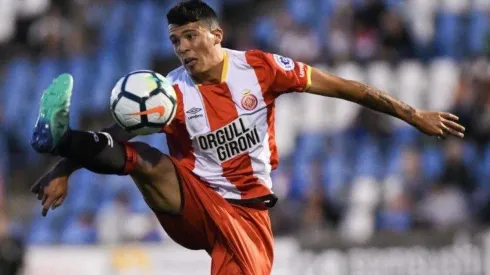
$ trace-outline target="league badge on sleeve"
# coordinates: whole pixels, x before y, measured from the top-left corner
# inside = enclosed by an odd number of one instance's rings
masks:
[[[286,71],[290,71],[294,69],[295,67],[294,61],[290,58],[289,58],[275,54],[273,54],[274,59],[278,66],[282,68],[282,69]]]

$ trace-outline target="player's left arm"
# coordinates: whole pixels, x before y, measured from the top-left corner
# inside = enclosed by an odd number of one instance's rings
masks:
[[[458,137],[464,137],[465,128],[456,122],[459,118],[451,113],[419,110],[402,102],[387,94],[375,88],[355,81],[347,80],[326,73],[312,67],[311,70],[311,86],[304,92],[325,96],[339,98],[354,102],[376,111],[381,112],[396,117],[405,121],[427,135],[444,137],[451,135]]]

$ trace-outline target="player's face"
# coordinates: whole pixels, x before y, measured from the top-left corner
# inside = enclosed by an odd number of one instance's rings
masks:
[[[210,29],[205,27],[200,22],[195,22],[180,26],[171,24],[169,25],[170,39],[173,45],[175,53],[183,65],[190,74],[196,74],[204,72],[208,70],[214,65],[215,55],[215,46],[220,39],[216,37],[215,31],[210,31]]]

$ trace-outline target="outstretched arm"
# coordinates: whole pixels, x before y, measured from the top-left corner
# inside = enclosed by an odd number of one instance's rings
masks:
[[[325,73],[316,68],[312,68],[311,77],[311,86],[306,92],[319,95],[344,99],[357,103],[373,110],[378,111],[396,117],[405,121],[427,135],[443,137],[451,135],[458,137],[464,137],[465,128],[456,122],[459,118],[453,114],[442,112],[422,111],[414,108],[377,89],[355,81],[347,80]]]

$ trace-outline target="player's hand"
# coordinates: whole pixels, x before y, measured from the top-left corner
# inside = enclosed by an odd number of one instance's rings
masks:
[[[413,125],[422,132],[430,136],[437,136],[441,138],[445,138],[449,136],[453,136],[461,138],[465,137],[464,136],[465,128],[457,122],[459,119],[458,117],[450,113],[440,112],[422,111],[418,111],[413,120]]]
[[[65,199],[67,195],[68,187],[68,182],[69,174],[68,174],[58,167],[54,166],[51,170],[44,175],[32,186],[30,190],[35,194],[37,194],[37,199],[41,200],[42,208],[42,215],[46,216],[50,208],[53,210],[62,204]]]

